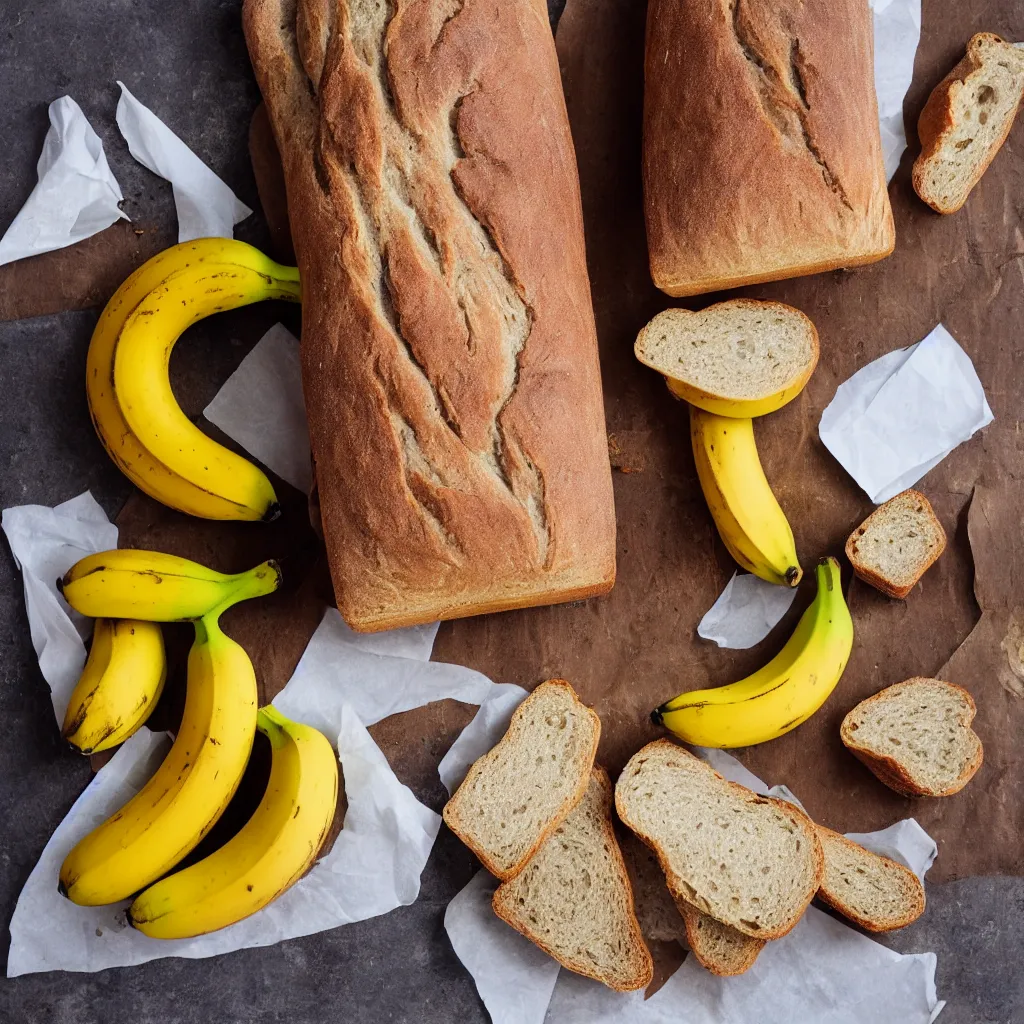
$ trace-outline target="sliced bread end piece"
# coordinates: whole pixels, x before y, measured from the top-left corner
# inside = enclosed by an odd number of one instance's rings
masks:
[[[885,932],[904,927],[919,918],[926,908],[924,887],[916,875],[905,866],[871,851],[827,828],[816,825],[824,854],[824,871],[818,895],[824,902],[868,931]]]
[[[507,732],[494,748],[474,763],[460,787],[442,810],[445,823],[476,855],[491,873],[503,881],[515,876],[579,801],[588,786],[600,735],[600,722],[595,712],[581,703],[570,684],[563,680],[550,680],[538,686],[514,713]]]
[[[746,418],[774,412],[799,394],[817,364],[819,349],[817,332],[811,320],[799,310],[778,302],[734,298],[695,312],[683,309],[668,309],[659,314],[642,329],[634,345],[638,360],[666,376],[671,392],[704,410],[721,415]]]
[[[907,596],[926,571],[942,553],[946,545],[946,535],[927,498],[917,490],[907,489],[878,507],[848,538],[845,550],[857,576],[889,596],[902,599]]]
[[[936,679],[917,677],[890,686],[855,706],[844,718],[840,731],[842,742],[886,785],[904,796],[945,796],[955,794],[968,783],[982,764],[983,750],[980,739],[971,727],[977,708],[971,696],[964,688]]]
[[[611,813],[612,786],[605,770],[595,767],[582,800],[539,848],[518,876],[498,887],[491,903],[496,914],[570,970],[599,981],[621,992],[645,988],[653,977],[653,963],[637,922],[629,878],[614,832]]]
[[[646,745],[629,760],[616,785],[616,808],[620,819],[656,852],[673,896],[752,938],[765,939],[779,938],[795,926],[818,888],[823,867],[821,847],[812,822],[790,803],[758,795],[737,784],[725,780],[706,763],[665,738]]]
[[[691,951],[700,964],[716,976],[735,976],[743,973],[751,967],[766,944],[766,940],[748,936],[702,912],[680,898],[676,903],[684,921],[687,941]]]
[[[1024,92],[1024,51],[990,33],[978,33],[969,40],[965,56],[932,92],[919,118],[918,129],[922,150],[913,167],[913,186],[920,198],[939,213],[950,214],[960,209],[1006,139],[1014,120]]]

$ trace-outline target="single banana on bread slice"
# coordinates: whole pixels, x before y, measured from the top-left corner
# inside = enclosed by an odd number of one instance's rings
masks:
[[[570,684],[563,680],[551,680],[539,685],[514,713],[507,732],[494,748],[474,763],[460,787],[444,807],[443,818],[450,829],[476,854],[486,869],[503,881],[517,875],[545,840],[580,801],[588,785],[600,735],[600,721],[595,712],[581,703]]]
[[[657,315],[641,331],[633,348],[639,361],[663,374],[672,393],[709,413],[736,418],[752,418],[777,410],[799,395],[817,364],[819,353],[818,335],[812,321],[799,310],[778,302],[734,298],[695,312],[684,309],[668,309]]]
[[[990,33],[978,33],[969,40],[965,56],[933,91],[919,117],[918,129],[922,150],[913,166],[913,186],[920,198],[939,213],[950,214],[960,209],[1004,142],[1011,128],[1024,93],[1024,51]]]
[[[656,851],[673,896],[754,939],[771,939],[783,936],[794,927],[819,887],[823,856],[813,823],[795,807],[783,801],[759,795],[725,779],[704,762],[669,740],[658,740],[643,747],[629,760],[616,785],[616,808],[620,819]]]
[[[612,787],[604,768],[593,768],[584,797],[564,821],[548,837],[517,876],[498,887],[491,902],[496,914],[568,969],[601,982],[615,990],[624,991],[646,988],[653,976],[653,964],[634,911],[633,895],[627,871],[613,830],[611,813]]]
[[[844,718],[840,732],[842,741],[885,785],[904,796],[945,796],[955,794],[968,783],[982,764],[983,752],[981,741],[971,727],[977,708],[971,696],[964,688],[936,679],[917,677],[890,686],[855,706]]]

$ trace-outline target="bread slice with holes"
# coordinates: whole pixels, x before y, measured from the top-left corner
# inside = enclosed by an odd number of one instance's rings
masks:
[[[551,680],[539,685],[514,713],[507,732],[494,748],[474,763],[460,787],[443,809],[444,822],[478,856],[485,868],[502,881],[514,877],[581,799],[588,785],[600,735],[600,721],[595,712],[580,702],[571,685],[563,680]]]
[[[845,550],[857,576],[890,597],[906,598],[928,568],[938,559],[946,545],[946,535],[927,498],[917,490],[907,489],[878,507],[848,538]]]
[[[800,393],[817,364],[819,349],[817,332],[811,320],[798,310],[781,302],[734,299],[694,312],[683,309],[667,309],[652,319],[639,333],[634,350],[639,361],[665,375],[670,390],[678,397],[712,413],[743,418],[764,415],[782,407]]]
[[[868,931],[883,932],[899,929],[918,919],[925,910],[925,894],[923,885],[916,875],[902,864],[868,850],[842,835],[824,827],[817,827],[824,854],[824,870],[818,895],[827,904]]]
[[[939,213],[950,214],[961,208],[1004,142],[1014,122],[1024,91],[1024,51],[990,33],[978,33],[969,40],[965,56],[933,91],[920,115],[918,129],[922,150],[914,164],[912,178],[915,190],[921,199]]]
[[[723,778],[702,760],[665,738],[646,745],[629,760],[616,785],[616,808],[621,820],[655,850],[673,896],[750,937],[764,939],[780,938],[794,927],[818,889],[822,870],[822,851],[813,824],[799,809],[781,800],[761,796]]]
[[[544,842],[517,877],[500,885],[491,902],[497,915],[570,970],[596,980],[620,992],[645,988],[653,977],[653,964],[636,916],[629,877],[612,827],[612,787],[605,769],[593,768],[583,799]]]
[[[766,940],[751,937],[699,910],[682,899],[677,899],[677,905],[685,924],[686,939],[691,951],[700,964],[716,976],[735,976],[743,973],[751,967],[766,944]]]
[[[983,760],[983,745],[971,726],[977,709],[971,696],[964,688],[936,679],[916,677],[888,687],[854,707],[844,718],[840,732],[842,742],[887,786],[904,796],[947,796],[960,791],[976,773]]]
[[[665,877],[655,852],[630,830],[624,829],[619,837],[621,849],[633,892],[635,912],[644,938],[650,943],[677,941],[685,944],[685,924],[675,900],[668,889]]]

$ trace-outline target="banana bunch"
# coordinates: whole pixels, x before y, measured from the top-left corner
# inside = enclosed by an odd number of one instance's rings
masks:
[[[106,305],[93,334],[87,358],[87,396],[92,421],[110,457],[141,490],[170,507],[198,517],[219,520],[271,520],[280,513],[273,486],[261,470],[202,433],[181,411],[170,387],[168,371],[171,351],[180,334],[194,322],[214,313],[269,299],[300,301],[298,268],[280,266],[253,247],[233,239],[209,238],[178,244],[153,257],[126,280]]]
[[[270,778],[262,802],[244,827],[222,847],[191,866],[163,878],[137,896],[128,911],[128,922],[150,937],[169,939],[190,937],[223,928],[255,913],[293,885],[312,865],[328,833],[335,812],[338,784],[337,758],[329,741],[316,729],[291,721],[270,705],[258,711],[255,727],[271,741],[272,755]]]
[[[820,560],[816,568],[817,596],[799,621],[792,635],[780,653],[757,672],[733,684],[685,693],[656,708],[651,717],[687,743],[716,748],[744,747],[777,738],[806,721],[824,702],[840,680],[853,646],[853,623],[842,592],[839,563],[832,557]]]
[[[159,625],[147,621],[100,618],[96,621],[91,649],[82,674],[71,696],[62,730],[62,737],[74,748],[87,755],[111,748],[125,741],[146,721],[154,708],[163,689],[166,676],[166,662],[162,631]]]

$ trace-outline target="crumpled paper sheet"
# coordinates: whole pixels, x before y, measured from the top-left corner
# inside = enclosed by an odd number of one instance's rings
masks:
[[[118,204],[123,201],[122,191],[108,165],[102,143],[78,104],[67,94],[49,104],[50,124],[37,165],[38,183],[0,241],[0,265],[67,246],[96,234],[120,219],[128,219]]]
[[[772,584],[752,574],[735,572],[713,606],[705,613],[697,628],[698,635],[717,644],[721,648],[748,649],[760,643],[783,618],[795,599],[798,588]]]
[[[959,445],[994,419],[973,362],[940,323],[919,343],[892,352],[866,365],[840,386],[821,418],[819,432],[822,442],[877,505],[915,484]]]
[[[875,85],[878,108],[880,133],[887,180],[891,181],[899,166],[902,155],[907,146],[904,123],[903,103],[913,78],[914,65],[921,32],[921,0],[869,0],[873,12]]]
[[[92,633],[92,622],[71,609],[57,590],[56,581],[80,558],[117,547],[118,529],[109,522],[101,507],[88,491],[53,508],[36,505],[25,505],[5,509],[2,514],[2,526],[16,563],[21,571],[32,640],[43,676],[50,688],[57,723],[62,725],[69,700],[86,660],[84,641]]]
[[[138,101],[120,80],[121,95],[116,110],[116,121],[133,157],[154,173],[171,182],[178,219],[178,242],[206,237],[233,237],[233,226],[251,215],[252,211],[236,197],[233,191],[173,132],[148,108]]]

